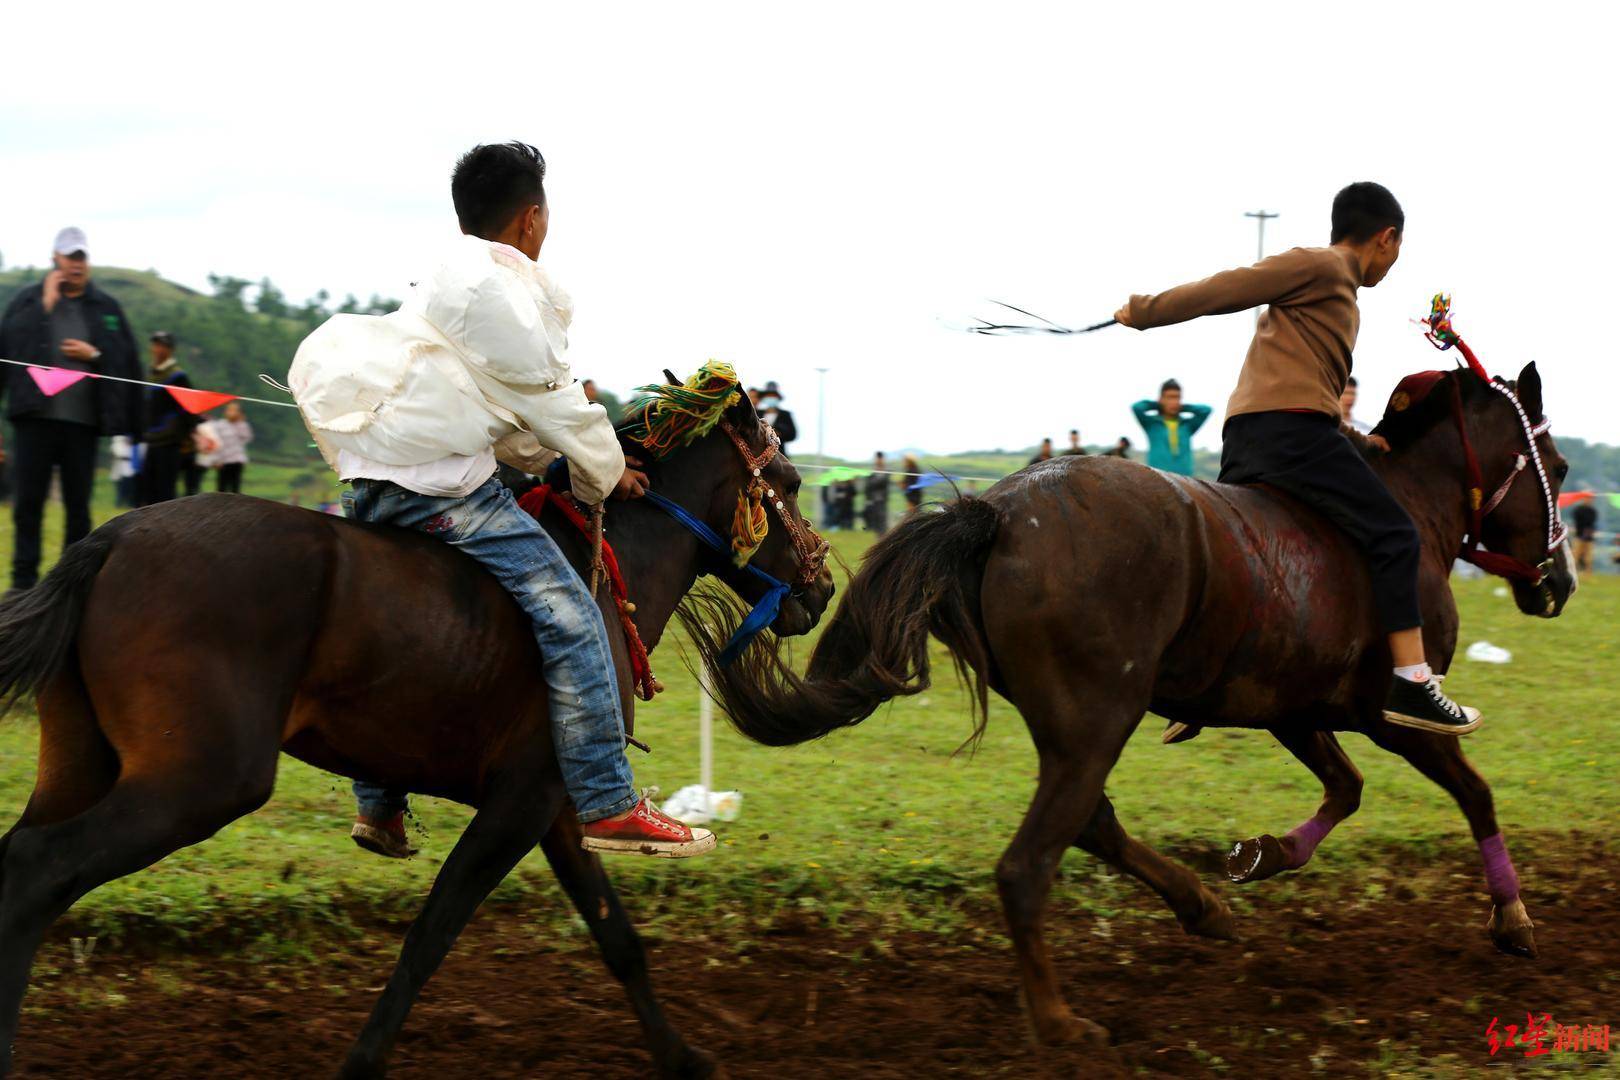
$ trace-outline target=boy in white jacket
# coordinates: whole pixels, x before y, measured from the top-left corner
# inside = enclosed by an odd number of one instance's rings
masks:
[[[336,315],[301,344],[288,380],[322,455],[352,487],[343,502],[352,519],[415,529],[451,543],[495,573],[529,615],[543,656],[557,756],[589,849],[683,857],[713,849],[714,836],[669,818],[636,793],[626,755],[622,715],[605,625],[594,599],[551,539],[494,477],[497,459],[537,473],[560,452],[568,456],[574,495],[588,503],[642,495],[647,477],[628,465],[604,408],[588,401],[563,358],[572,302],[536,264],[548,227],[543,158],[534,147],[516,143],[478,146],[459,159],[450,188],[463,237],[396,313],[386,316]],[[362,847],[393,858],[412,854],[404,829],[405,794],[357,781],[360,812],[352,834]]]

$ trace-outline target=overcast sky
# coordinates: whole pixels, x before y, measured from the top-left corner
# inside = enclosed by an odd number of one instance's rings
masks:
[[[1555,432],[1617,443],[1615,154],[1616,10],[1608,5],[1352,4],[1117,4],[1102,12],[1051,4],[478,4],[8,5],[0,119],[0,248],[7,265],[44,262],[60,225],[83,225],[98,262],[144,268],[201,288],[210,272],[272,279],[296,300],[314,292],[401,295],[454,224],[447,177],[455,156],[475,142],[520,138],[540,146],[550,163],[551,233],[542,259],[576,298],[573,367],[618,391],[715,357],[731,361],[750,384],[778,378],[800,422],[802,451],[816,447],[816,367],[827,373],[826,449],[848,457],[912,446],[938,452],[1028,445],[1078,425],[1089,443],[1136,434],[1127,405],[1176,375],[1192,400],[1225,405],[1253,326],[1247,313],[1143,333],[1114,328],[1082,339],[983,339],[944,328],[995,297],[1077,324],[1107,318],[1124,298],[1253,260],[1257,236],[1244,210],[1272,209],[1266,249],[1326,243],[1330,198],[1346,181],[1377,178],[1398,194],[1409,218],[1402,260],[1379,288],[1365,292],[1356,367],[1371,420],[1401,373],[1448,363],[1409,324],[1438,289],[1454,293],[1457,325],[1493,372],[1540,362]],[[1214,422],[1197,443],[1219,444]]]

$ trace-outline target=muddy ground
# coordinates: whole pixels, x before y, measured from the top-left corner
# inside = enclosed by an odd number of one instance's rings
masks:
[[[669,1014],[736,1077],[917,1077],[943,1073],[1021,1077],[1465,1074],[1523,1053],[1505,1049],[1492,1061],[1485,1032],[1493,1015],[1520,1025],[1527,1010],[1567,1023],[1620,1025],[1620,868],[1574,845],[1520,861],[1542,956],[1531,962],[1496,954],[1482,932],[1487,909],[1472,861],[1439,861],[1415,871],[1409,886],[1373,890],[1347,872],[1299,875],[1290,890],[1248,885],[1236,945],[1189,938],[1171,920],[1130,915],[1105,920],[1061,899],[1052,919],[1052,941],[1071,1004],[1112,1032],[1107,1052],[1034,1047],[1021,1014],[1012,957],[993,909],[974,914],[982,930],[951,935],[835,933],[806,919],[787,919],[741,947],[711,924],[709,941],[657,939],[651,958]],[[14,1061],[20,1077],[298,1077],[332,1075],[381,987],[398,941],[382,927],[357,944],[320,944],[314,960],[249,965],[226,956],[170,954],[137,961],[125,952],[74,963],[66,940],[52,942],[29,1002]],[[393,1061],[397,1078],[644,1076],[650,1071],[637,1026],[587,940],[545,940],[524,912],[497,908],[475,921],[412,1015]],[[1620,1070],[1619,1038],[1612,1052],[1559,1055]]]

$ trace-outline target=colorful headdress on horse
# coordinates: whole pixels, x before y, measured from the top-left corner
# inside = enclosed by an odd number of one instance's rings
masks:
[[[1451,298],[1449,294],[1437,293],[1432,296],[1430,314],[1421,322],[1428,327],[1424,332],[1427,339],[1438,349],[1443,351],[1456,347],[1463,356],[1471,370],[1482,379],[1490,382],[1490,377],[1470,348],[1455,331],[1451,321]]]
[[[738,377],[730,364],[711,360],[683,384],[655,384],[637,388],[638,399],[632,403],[620,428],[621,435],[641,445],[655,458],[661,458],[709,433],[719,421],[725,410],[736,403],[740,397]]]
[[[711,360],[686,382],[649,385],[637,388],[638,398],[627,412],[627,419],[620,427],[621,435],[641,445],[658,459],[705,436],[719,423],[725,411],[740,400],[739,380],[733,368],[727,363]],[[770,527],[763,502],[770,490],[756,468],[738,498],[730,543],[734,565],[745,566],[763,543]]]

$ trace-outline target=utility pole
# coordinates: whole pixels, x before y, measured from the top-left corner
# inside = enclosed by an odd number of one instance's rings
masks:
[[[825,448],[825,376],[830,368],[824,367],[815,368],[818,375],[817,445],[816,452],[819,466],[826,467]],[[826,494],[827,490],[824,485],[820,488],[822,496],[821,513],[817,515],[824,528],[828,528]]]
[[[830,369],[826,367],[819,367],[815,369],[818,375],[818,404],[817,455],[819,464],[825,464],[825,449],[824,445],[825,427],[825,376]]]
[[[1280,214],[1262,210],[1254,212],[1245,212],[1245,216],[1256,219],[1258,228],[1257,253],[1257,262],[1265,258],[1264,236],[1266,221],[1277,218]],[[1257,324],[1260,314],[1258,307],[1255,312],[1255,319]]]

